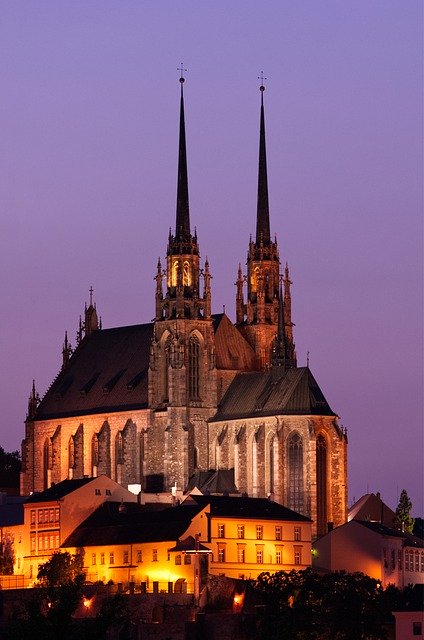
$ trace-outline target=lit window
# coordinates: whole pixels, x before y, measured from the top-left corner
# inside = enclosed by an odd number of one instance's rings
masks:
[[[218,524],[218,538],[225,538],[225,525],[223,524]]]
[[[123,556],[123,562],[124,564],[129,563],[129,553],[128,551],[124,551]]]
[[[245,561],[245,548],[243,547],[239,547],[238,550],[238,562],[240,563],[244,563]]]
[[[257,564],[262,564],[263,562],[263,550],[261,549],[257,549],[256,552],[256,560]]]
[[[175,557],[175,565],[181,565],[181,555],[177,554]]]
[[[276,564],[282,564],[282,554],[281,550],[277,550],[276,553]]]
[[[296,565],[300,565],[302,564],[301,551],[300,549],[295,549],[294,554],[294,564]]]
[[[115,553],[111,552],[110,551],[109,564],[114,564],[114,554]]]
[[[35,510],[31,510],[31,519],[30,521],[31,525],[35,525],[36,517],[36,512]]]
[[[100,564],[103,565],[105,564],[105,553],[102,552],[100,555]]]
[[[43,517],[43,513],[44,513],[42,509],[41,508],[38,512],[38,524],[42,524],[44,521]]]
[[[191,555],[189,554],[185,554],[184,557],[184,564],[186,565],[190,565],[191,563]]]
[[[96,553],[92,553],[91,563],[92,565],[96,565]]]
[[[418,572],[419,572],[420,568],[420,564],[419,553],[417,550],[415,553],[415,571]]]
[[[224,547],[220,547],[218,550],[218,562],[224,563],[225,561],[225,549]]]
[[[137,552],[137,563],[141,563],[142,561],[142,552],[143,551],[139,550]]]
[[[237,530],[237,535],[239,539],[244,539],[245,535],[245,529],[244,525],[238,525]]]
[[[58,548],[59,546],[59,534],[56,534],[55,539],[55,548]]]
[[[49,521],[50,523],[54,522],[54,509],[50,509],[49,512]]]
[[[50,535],[49,540],[49,549],[53,549],[54,547],[54,536],[52,535]]]
[[[282,530],[281,526],[276,526],[275,529],[275,539],[280,541],[281,539],[282,541]]]
[[[34,553],[36,549],[36,537],[35,535],[31,535],[30,540],[30,549],[31,553]]]
[[[158,553],[157,549],[153,549],[152,552],[152,561],[154,562],[158,561]]]
[[[49,511],[50,510],[46,509],[44,511],[44,523],[48,523],[49,519]]]
[[[299,527],[295,527],[294,530],[294,540],[296,541],[300,541],[301,539],[301,528]]]
[[[59,522],[59,508],[55,508],[55,522]]]
[[[256,528],[256,539],[261,540],[262,540],[263,536],[263,529],[262,525],[257,525]]]

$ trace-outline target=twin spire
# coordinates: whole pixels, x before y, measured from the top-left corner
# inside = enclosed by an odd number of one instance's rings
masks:
[[[261,95],[260,126],[259,155],[258,180],[257,215],[256,238],[256,245],[260,245],[261,241],[265,245],[270,244],[270,231],[269,210],[268,191],[267,170],[266,153],[265,130],[265,122],[264,113],[263,94],[265,88],[262,83],[260,87]]]
[[[183,85],[185,80],[182,74],[183,68],[181,72],[180,82],[181,86],[180,109],[179,140],[178,175],[177,184],[177,195],[176,222],[175,239],[181,242],[184,242],[190,239],[189,201],[188,190],[187,156],[186,151],[185,123],[184,112],[184,106]]]

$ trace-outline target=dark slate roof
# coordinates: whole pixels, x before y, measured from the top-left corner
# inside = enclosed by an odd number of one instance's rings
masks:
[[[424,548],[424,541],[420,538],[409,533],[403,532],[397,529],[387,527],[382,524],[378,522],[374,522],[359,520],[354,520],[359,524],[365,527],[378,534],[385,536],[396,537],[404,539],[403,546],[410,546],[420,548]]]
[[[188,493],[195,488],[199,489],[203,494],[238,494],[239,492],[234,480],[234,469],[224,470],[226,469],[218,469],[220,470],[197,471],[191,476],[185,493]]]
[[[275,520],[307,522],[312,522],[309,518],[298,513],[274,501],[263,498],[235,497],[227,496],[207,496],[191,494],[188,500],[193,501],[203,508],[210,503],[210,512],[212,516],[223,517],[248,518],[262,520]]]
[[[109,501],[104,503],[76,528],[64,542],[61,547],[100,546],[148,542],[171,541],[176,541],[182,536],[189,526],[194,515],[200,511],[201,507],[195,503],[191,505],[165,508],[161,505],[141,505],[137,503],[121,503]]]
[[[256,367],[256,357],[253,349],[239,331],[232,323],[226,314],[213,314],[213,319],[215,334],[215,342],[216,364],[217,369],[244,371],[253,371]]]
[[[33,494],[25,500],[25,503],[32,503],[53,501],[57,501],[88,483],[93,481],[92,477],[87,478],[77,479],[68,479],[54,485],[44,491]]]
[[[43,398],[37,410],[36,416],[38,420],[113,411],[122,409],[131,410],[147,407],[147,379],[150,345],[154,324],[146,324],[99,330],[84,338],[72,356],[67,367],[61,371]]]
[[[281,375],[275,375],[273,371],[244,373],[237,374],[230,385],[218,407],[216,415],[211,418],[211,422],[248,417],[276,415],[282,414],[289,415],[335,415],[331,409],[311,372],[308,367],[289,369]]]

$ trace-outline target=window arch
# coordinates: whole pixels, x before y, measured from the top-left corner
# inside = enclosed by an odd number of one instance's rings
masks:
[[[179,266],[178,260],[175,260],[172,265],[172,270],[171,285],[173,286],[177,286],[178,282],[178,278]]]
[[[268,448],[269,462],[269,493],[273,494],[275,491],[275,471],[276,473],[275,464],[275,434],[270,439],[268,444],[269,450]]]
[[[190,286],[191,284],[191,275],[190,266],[188,261],[184,261],[183,266],[183,285],[186,286]]]
[[[327,444],[324,437],[321,433],[317,438],[316,443],[316,458],[317,490],[317,532],[320,536],[326,533],[328,517],[327,514]]]
[[[163,398],[164,402],[169,401],[169,369],[171,361],[171,335],[168,333],[164,343],[164,366],[163,379],[164,383],[163,392]]]
[[[188,395],[190,400],[200,400],[200,345],[198,337],[196,335],[192,335],[189,340],[188,351]]]
[[[123,464],[123,436],[122,431],[119,431],[116,436],[115,441],[115,454],[116,464]]]
[[[73,469],[75,466],[75,441],[74,436],[71,436],[68,443],[68,465],[69,469]]]
[[[49,481],[50,477],[50,473],[52,469],[53,464],[53,460],[52,443],[51,438],[46,438],[43,448],[43,474],[44,488],[48,488],[50,483]]]
[[[303,441],[299,433],[295,432],[289,437],[288,444],[289,477],[288,498],[289,507],[296,512],[303,513],[304,509],[304,497],[303,474]]]

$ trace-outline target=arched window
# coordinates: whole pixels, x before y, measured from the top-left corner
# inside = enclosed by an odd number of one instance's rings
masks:
[[[322,535],[326,534],[328,517],[327,514],[327,446],[326,441],[323,435],[318,435],[316,442],[316,462],[317,484],[317,531],[318,535]]]
[[[194,335],[189,338],[188,359],[188,394],[190,400],[200,400],[200,346],[198,338]]]
[[[169,334],[165,342],[164,351],[164,375],[163,380],[164,378],[163,401],[165,402],[169,401],[169,370],[171,358],[171,337]]]
[[[275,455],[275,435],[269,440],[269,492],[274,494],[275,488],[275,465],[274,461]]]
[[[190,266],[189,264],[186,260],[183,265],[183,285],[186,286],[190,286],[191,284],[191,279]]]
[[[74,436],[71,436],[68,443],[68,468],[72,470],[75,466],[75,443]]]
[[[296,512],[303,513],[304,507],[303,467],[303,442],[301,436],[297,433],[293,433],[290,437],[288,443],[289,478],[288,495],[289,507]]]
[[[115,443],[115,450],[116,464],[123,464],[123,438],[122,431],[119,431],[116,436]]]
[[[99,443],[98,434],[94,434],[92,438],[91,445],[91,450],[92,468],[97,467],[99,463]]]
[[[177,286],[178,282],[178,277],[179,265],[177,260],[176,259],[173,263],[172,268],[172,272],[171,285],[173,286]]]
[[[259,267],[257,267],[253,270],[251,282],[253,292],[256,292],[258,288],[259,275],[260,271]]]
[[[53,464],[52,447],[52,442],[50,438],[46,438],[43,449],[43,475],[44,487],[45,489],[49,488],[49,484],[50,472],[52,468]]]

